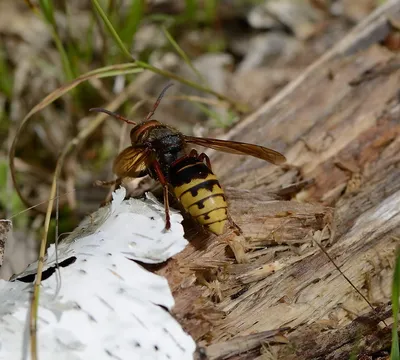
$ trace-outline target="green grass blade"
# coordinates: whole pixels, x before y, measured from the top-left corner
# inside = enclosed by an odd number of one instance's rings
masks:
[[[221,127],[222,128],[224,127],[224,123],[220,115],[216,112],[212,110],[206,106],[200,103],[194,103],[196,107],[197,107],[206,114],[209,118],[213,119],[213,120],[217,127]]]
[[[58,34],[57,26],[54,15],[54,11],[53,4],[52,0],[39,0],[39,5],[42,12],[47,23],[51,30],[52,35],[58,51],[60,55],[65,76],[65,77],[69,81],[71,80],[77,75],[73,72],[70,60],[66,51]]]
[[[13,83],[13,79],[12,72],[7,63],[3,49],[0,49],[0,92],[4,93],[9,99],[10,99],[12,95]]]
[[[146,69],[170,79],[175,80],[181,83],[189,86],[196,89],[213,95],[219,99],[227,102],[233,106],[237,111],[244,113],[248,111],[248,107],[244,104],[236,102],[228,97],[209,88],[186,79],[179,76],[166,70],[160,69],[141,61],[136,61],[136,64],[144,69]]]
[[[53,32],[53,37],[58,51],[60,55],[65,75],[66,80],[71,80],[75,77],[72,68],[70,60],[62,44],[62,42],[57,33],[54,29]]]
[[[178,22],[177,21],[177,17],[175,17],[172,15],[159,13],[155,13],[153,14],[149,14],[146,16],[146,20],[150,22],[162,23],[175,24],[175,26]]]
[[[92,0],[92,4],[93,4],[96,10],[104,22],[109,32],[125,56],[134,61],[140,68],[146,69],[170,79],[172,79],[196,89],[200,90],[213,95],[217,97],[218,99],[226,101],[234,106],[236,110],[243,113],[248,111],[248,107],[244,104],[240,104],[230,99],[224,95],[217,92],[207,87],[193,82],[182,77],[165,70],[157,68],[147,63],[140,61],[134,59],[127,49],[105,13],[99,4],[98,0]]]
[[[32,109],[24,119],[23,123],[30,117],[35,113],[41,110],[60,97],[66,93],[70,91],[83,82],[88,80],[92,78],[98,78],[111,77],[119,75],[124,75],[141,72],[143,69],[138,68],[136,64],[132,63],[128,63],[126,64],[122,64],[100,68],[82,75],[67,84],[62,86],[51,93]]]
[[[216,19],[217,13],[217,1],[213,0],[205,0],[204,3],[206,21],[210,24],[214,23]]]
[[[107,9],[107,13],[110,17],[116,9],[117,6],[116,1],[117,0],[109,0],[108,2]]]
[[[82,47],[81,50],[83,53],[83,58],[85,63],[89,64],[91,63],[93,59],[94,49],[94,30],[96,22],[94,17],[97,15],[93,14],[92,15],[90,19],[90,23],[86,35],[86,45],[83,45],[83,49]]]
[[[144,0],[132,0],[131,6],[123,28],[120,33],[121,38],[127,46],[131,46],[131,44],[139,27],[141,21],[143,17],[144,11]]]
[[[42,12],[47,22],[53,26],[55,26],[56,22],[55,24],[54,10],[52,1],[46,0],[39,0],[39,5]]]
[[[399,309],[400,284],[400,247],[396,254],[396,260],[393,278],[392,289],[392,309],[394,321],[392,327],[392,342],[390,360],[400,360],[398,331]]]
[[[101,78],[109,76],[124,75],[142,71],[135,63],[126,63],[128,64],[123,64],[104,67],[105,68],[100,68],[82,75],[70,82],[60,87],[52,92],[34,107],[30,111],[22,120],[16,132],[9,154],[9,164],[14,187],[19,197],[28,207],[31,206],[22,193],[17,183],[15,166],[14,161],[17,143],[19,136],[25,127],[29,119],[31,119],[33,115],[47,106],[63,95],[70,91],[83,82],[95,78]],[[90,129],[84,130],[89,132]],[[71,142],[71,146],[75,145]]]
[[[184,17],[186,21],[195,21],[196,17],[197,5],[197,1],[195,0],[186,0],[185,3],[186,6],[185,7]]]
[[[192,62],[185,52],[183,50],[174,39],[167,29],[166,29],[163,25],[162,30],[164,34],[175,50],[181,57],[184,61],[192,70],[196,75],[198,78],[202,83],[206,83],[205,79],[202,75],[194,66]]]
[[[105,13],[97,0],[92,0],[92,3],[95,9],[103,21],[107,29],[118,46],[124,55],[133,60],[134,60],[132,56],[126,47],[116,31]]]

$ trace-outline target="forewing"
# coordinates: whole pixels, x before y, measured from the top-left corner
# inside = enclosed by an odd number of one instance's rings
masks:
[[[114,162],[113,168],[113,172],[120,178],[127,177],[137,177],[141,175],[146,170],[149,158],[151,153],[149,150],[141,148],[135,148],[131,146],[123,150],[116,158]]]
[[[244,155],[248,155],[262,159],[274,164],[278,165],[283,163],[287,160],[282,154],[274,150],[257,145],[239,142],[207,138],[202,138],[187,136],[185,137],[186,142],[191,143],[210,148],[220,151],[230,153]]]

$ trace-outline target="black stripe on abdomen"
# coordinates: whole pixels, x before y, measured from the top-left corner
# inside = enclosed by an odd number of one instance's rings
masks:
[[[171,167],[169,178],[170,182],[173,187],[178,187],[184,184],[188,184],[195,179],[206,179],[208,175],[213,174],[209,168],[205,164],[194,157],[188,157],[179,162]]]
[[[209,191],[212,192],[214,186],[216,186],[220,187],[219,182],[219,181],[214,179],[212,180],[207,180],[203,182],[193,186],[183,192],[179,197],[180,198],[185,194],[189,192],[191,193],[192,197],[196,197],[198,195],[198,191],[201,189],[204,189]]]

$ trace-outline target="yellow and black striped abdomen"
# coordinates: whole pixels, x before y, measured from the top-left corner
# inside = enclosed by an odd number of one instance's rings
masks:
[[[170,182],[174,189],[175,195],[184,207],[196,221],[203,225],[210,231],[218,235],[223,233],[224,227],[227,220],[227,205],[224,193],[216,177],[205,164],[194,157],[187,157],[173,165],[170,170]]]

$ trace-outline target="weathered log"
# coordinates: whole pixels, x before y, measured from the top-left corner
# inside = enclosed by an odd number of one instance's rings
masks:
[[[226,138],[265,145],[283,152],[288,160],[288,166],[276,167],[256,159],[214,152],[210,153],[215,173],[219,176],[223,185],[236,188],[227,192],[232,217],[244,233],[238,236],[233,230],[218,238],[198,232],[189,233],[191,245],[158,271],[168,278],[176,300],[175,315],[201,346],[209,346],[209,358],[256,358],[265,348],[278,358],[325,359],[348,359],[351,352],[370,354],[389,347],[391,331],[374,318],[389,318],[389,308],[385,308],[384,315],[370,307],[389,303],[391,291],[392,267],[400,233],[400,112],[399,98],[400,78],[400,56],[379,44],[390,31],[389,16],[399,16],[400,1],[389,1],[358,26],[341,42],[274,98],[231,130]],[[245,337],[285,327],[292,329],[287,334],[288,344],[256,345],[248,349],[248,355],[229,352],[235,339],[239,345]],[[311,179],[315,181],[290,197],[288,191],[279,191],[282,187]],[[372,322],[373,326],[359,327],[359,316]],[[382,337],[371,344],[366,339],[376,336],[380,330]],[[316,242],[324,247],[330,258],[317,246]],[[348,279],[335,269],[337,264]],[[363,296],[356,292],[347,279],[357,288]],[[351,329],[352,335],[343,340]]]

